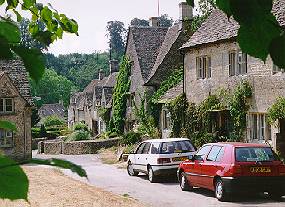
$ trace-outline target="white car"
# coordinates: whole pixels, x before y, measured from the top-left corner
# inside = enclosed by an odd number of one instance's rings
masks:
[[[188,156],[193,155],[196,150],[190,140],[186,138],[170,138],[168,139],[154,139],[145,141],[139,144],[135,152],[128,156],[128,162],[127,171],[130,176],[137,176],[139,172],[147,174],[150,182],[156,182],[158,175],[166,175],[171,174],[175,175],[180,163],[188,158]]]

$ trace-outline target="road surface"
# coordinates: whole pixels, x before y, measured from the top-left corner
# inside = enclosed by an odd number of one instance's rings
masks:
[[[192,192],[182,192],[177,182],[173,179],[168,179],[162,183],[150,183],[146,176],[142,175],[135,177],[130,177],[124,169],[118,169],[116,166],[103,164],[98,157],[98,155],[54,155],[50,156],[46,155],[40,155],[34,154],[34,158],[58,158],[65,159],[74,163],[82,166],[86,171],[89,179],[88,180],[80,178],[68,170],[63,170],[65,174],[74,178],[79,179],[90,184],[104,189],[113,193],[132,197],[139,200],[144,203],[156,207],[176,207],[185,206],[198,207],[217,206],[222,207],[249,206],[253,207],[258,206],[274,207],[281,206],[285,207],[285,198],[278,202],[269,199],[266,195],[250,196],[248,198],[240,197],[236,198],[231,202],[220,202],[215,199],[213,192],[197,188]]]

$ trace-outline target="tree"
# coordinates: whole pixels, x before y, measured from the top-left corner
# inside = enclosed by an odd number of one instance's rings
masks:
[[[46,49],[46,46],[42,43],[38,41],[33,38],[32,37],[29,31],[29,24],[31,23],[29,19],[25,18],[24,18],[20,21],[19,26],[19,27],[21,34],[21,42],[20,44],[27,48],[36,48],[42,51],[42,50]],[[39,22],[39,28],[42,30],[44,30],[44,26],[42,22]]]
[[[31,125],[33,128],[36,124],[37,126],[37,124],[40,120],[40,118],[38,114],[38,110],[35,108],[33,108],[32,111],[31,121]]]
[[[31,85],[32,95],[41,98],[39,101],[35,100],[36,105],[39,107],[43,104],[46,104],[57,103],[62,100],[63,102],[66,107],[69,103],[70,98],[70,94],[76,90],[77,89],[73,83],[65,77],[57,74],[54,70],[50,69],[46,69],[46,71],[43,77],[38,84],[31,80]]]
[[[171,27],[173,24],[173,20],[172,18],[167,15],[169,14],[164,14],[160,16],[158,20],[159,20],[159,26],[164,27]]]
[[[149,26],[149,21],[143,19],[135,18],[131,20],[131,26]]]
[[[109,37],[109,41],[110,49],[112,54],[112,58],[117,59],[121,59],[122,55],[124,54],[125,46],[126,29],[124,27],[124,23],[119,21],[109,21],[107,24],[107,36]]]

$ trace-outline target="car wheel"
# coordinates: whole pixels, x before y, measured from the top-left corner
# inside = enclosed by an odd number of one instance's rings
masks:
[[[221,179],[217,179],[215,183],[215,197],[220,201],[225,201],[227,200],[227,196],[224,185],[223,181]]]
[[[149,166],[148,169],[148,178],[151,183],[152,183],[156,182],[157,178],[156,180],[156,176],[155,176],[151,166]]]
[[[179,180],[180,186],[182,191],[189,191],[193,189],[193,187],[191,185],[190,186],[188,181],[186,175],[183,171],[180,175]]]
[[[268,193],[270,198],[274,200],[278,200],[277,201],[281,200],[282,196],[283,195],[277,192],[273,191]]]
[[[129,162],[127,166],[127,171],[130,176],[137,176],[138,174],[139,173],[135,171],[132,164]]]

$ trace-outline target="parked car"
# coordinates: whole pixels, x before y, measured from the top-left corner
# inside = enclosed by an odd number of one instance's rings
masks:
[[[238,193],[252,193],[267,192],[273,198],[281,198],[285,193],[285,166],[271,148],[270,146],[264,144],[242,143],[216,143],[212,144],[206,144],[198,150],[198,151],[194,156],[190,156],[189,159],[181,163],[177,172],[181,188],[183,191],[188,190],[192,190],[194,186],[199,187],[206,188],[214,191],[217,199],[221,201],[227,200],[229,196]]]
[[[137,176],[139,172],[147,174],[150,182],[155,182],[158,176],[170,174],[176,174],[179,164],[183,161],[187,159],[189,155],[193,155],[196,149],[193,145],[189,139],[183,138],[172,138],[168,139],[158,139],[148,140],[140,143],[135,152],[128,156],[128,162],[127,171],[130,176]]]

